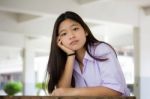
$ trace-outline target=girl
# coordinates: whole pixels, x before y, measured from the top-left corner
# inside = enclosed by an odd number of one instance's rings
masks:
[[[89,28],[88,27],[78,14],[75,13],[70,11],[66,11],[68,12],[63,13],[58,17],[54,26],[53,34],[52,39],[51,48],[47,71],[49,75],[48,88],[48,92],[53,96],[118,96],[123,95],[128,96],[129,92],[125,83],[125,80],[121,69],[115,52],[113,48],[108,44],[104,42],[100,41],[97,40],[92,34]]]

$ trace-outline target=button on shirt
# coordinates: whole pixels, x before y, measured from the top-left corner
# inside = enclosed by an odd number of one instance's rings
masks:
[[[104,58],[108,58],[108,60],[104,61],[100,61],[93,59],[86,51],[83,61],[83,68],[82,73],[79,67],[79,65],[77,61],[75,59],[74,65],[74,69],[73,73],[75,80],[75,86],[78,87],[94,87],[103,86],[117,91],[121,93],[123,94],[121,95],[127,96],[129,95],[129,91],[126,85],[125,81],[124,76],[117,58],[115,53],[112,48],[108,45],[104,43],[102,43],[94,47],[90,47],[90,51],[95,57]]]

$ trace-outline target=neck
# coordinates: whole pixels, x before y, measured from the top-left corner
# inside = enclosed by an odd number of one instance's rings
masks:
[[[85,53],[86,49],[85,51],[85,48],[83,48],[77,51],[76,52],[76,57],[79,62],[82,63]]]

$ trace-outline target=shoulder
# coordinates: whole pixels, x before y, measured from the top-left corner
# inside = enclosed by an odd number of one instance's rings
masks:
[[[95,46],[95,51],[94,52],[95,56],[103,56],[107,55],[111,53],[115,53],[115,51],[111,45],[105,42],[102,42],[100,43]]]

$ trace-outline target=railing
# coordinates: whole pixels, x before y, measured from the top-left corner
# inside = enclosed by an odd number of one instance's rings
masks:
[[[133,96],[123,97],[125,96],[111,97],[106,97],[108,96],[104,97],[94,96],[89,97],[91,96],[58,96],[60,97],[54,96],[0,96],[0,99],[135,99],[137,98]]]

